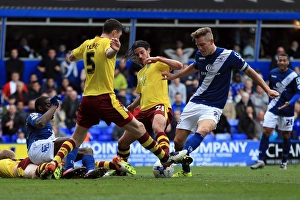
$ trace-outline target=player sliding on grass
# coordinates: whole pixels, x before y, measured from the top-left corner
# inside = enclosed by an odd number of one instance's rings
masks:
[[[231,73],[233,69],[241,70],[263,88],[270,98],[276,97],[279,95],[277,91],[271,90],[261,77],[240,57],[240,55],[232,50],[229,50],[215,46],[213,35],[211,30],[208,26],[204,28],[200,28],[191,34],[193,40],[198,49],[195,56],[195,61],[182,71],[176,74],[172,74],[168,72],[163,72],[167,80],[171,80],[193,74],[198,71],[200,71],[199,87],[191,98],[181,114],[180,119],[177,125],[175,139],[174,138],[175,148],[177,151],[182,149],[187,150],[189,154],[196,149],[201,143],[205,136],[215,129],[217,123],[218,123],[227,99],[228,93],[230,87]],[[188,177],[192,176],[189,165],[182,165],[182,171],[174,174],[173,177]],[[190,133],[195,133],[194,135],[187,140]]]
[[[165,133],[165,129],[172,119],[172,111],[170,101],[168,95],[168,84],[166,80],[162,80],[162,71],[182,70],[182,64],[178,61],[162,57],[150,57],[150,51],[151,53],[150,45],[145,41],[139,40],[134,43],[125,56],[125,58],[133,60],[137,64],[143,67],[138,73],[137,76],[138,85],[137,83],[136,93],[140,95],[126,108],[130,111],[133,112],[136,107],[140,106],[140,112],[135,116],[137,120],[143,123],[148,133],[154,133],[158,144],[168,155],[170,143],[169,139]],[[118,155],[127,160],[130,154],[130,146],[136,139],[136,137],[128,131],[125,131],[123,135],[118,142]]]
[[[67,141],[63,143],[60,149],[52,161],[47,166],[43,173],[46,176],[54,172],[57,166],[65,156],[75,148],[80,146],[83,142],[87,134],[88,129],[92,126],[98,124],[101,119],[108,124],[112,122],[133,134],[136,139],[140,142],[143,147],[151,151],[160,159],[162,163],[171,163],[181,159],[185,156],[187,152],[186,150],[174,153],[168,154],[156,143],[146,131],[144,125],[135,118],[130,111],[128,111],[116,97],[113,86],[114,75],[114,71],[116,60],[116,56],[121,46],[119,39],[122,34],[123,27],[121,23],[115,19],[108,19],[104,24],[101,36],[97,36],[82,43],[80,46],[73,50],[70,56],[70,61],[75,61],[83,58],[86,78],[82,100],[78,112],[75,130],[71,138]],[[136,173],[133,167],[124,161],[120,160],[128,169],[132,174]]]

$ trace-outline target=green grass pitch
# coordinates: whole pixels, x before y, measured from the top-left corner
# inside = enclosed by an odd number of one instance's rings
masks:
[[[267,166],[263,169],[256,170],[252,170],[248,167],[192,167],[193,177],[189,178],[180,178],[158,179],[154,178],[151,167],[136,167],[137,175],[133,176],[120,177],[108,177],[92,180],[78,179],[42,180],[38,179],[34,180],[24,179],[10,179],[0,178],[0,189],[1,199],[6,200],[14,200],[18,199],[27,200],[96,200],[102,199],[109,200],[193,200],[201,199],[210,200],[241,200],[245,199],[258,200],[295,200],[300,198],[300,165],[288,165],[288,170],[279,170],[279,166]],[[175,171],[181,169],[177,165]]]

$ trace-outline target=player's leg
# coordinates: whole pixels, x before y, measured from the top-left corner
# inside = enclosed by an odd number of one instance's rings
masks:
[[[269,145],[269,138],[271,134],[276,126],[278,121],[278,116],[277,116],[272,113],[268,111],[267,111],[264,117],[263,129],[263,133],[260,141],[259,148],[259,156],[258,161],[254,164],[249,167],[252,169],[260,169],[264,168],[265,164],[264,162],[266,154],[267,149],[268,151]]]
[[[79,147],[83,142],[87,134],[88,128],[85,128],[77,124],[76,124],[74,133],[73,133],[72,137],[65,141],[61,146],[59,150],[51,162],[47,165],[45,169],[42,173],[41,175],[43,176],[47,176],[52,173],[53,174],[55,170],[58,165],[65,157],[67,155],[76,147]]]
[[[287,163],[289,155],[291,144],[291,132],[289,131],[281,131],[282,133],[283,142],[282,145],[283,152],[282,153],[282,161],[280,167],[280,169],[285,170],[287,169]]]
[[[156,110],[154,111],[152,125],[152,129],[156,137],[156,140],[159,145],[165,152],[167,154],[169,153],[170,143],[169,139],[165,132],[166,127],[169,123],[171,121],[172,115],[172,111],[162,105],[158,105],[157,107],[156,105]]]
[[[279,117],[279,119],[278,128],[282,135],[283,142],[282,145],[282,151],[283,149],[282,156],[282,161],[280,167],[280,169],[285,170],[287,169],[287,163],[291,146],[291,133],[293,129],[294,121],[294,117]]]
[[[130,146],[137,138],[131,133],[125,130],[123,135],[122,136],[118,141],[118,150],[117,155],[118,155],[124,159],[126,161],[127,161],[130,155]]]
[[[131,133],[136,137],[138,141],[143,147],[147,149],[153,153],[159,158],[162,163],[162,164],[166,164],[176,162],[174,161],[180,160],[186,155],[187,151],[176,152],[172,152],[168,156],[163,150],[157,143],[146,131],[144,125],[135,118],[131,118],[133,119],[127,124],[123,127],[123,128]]]

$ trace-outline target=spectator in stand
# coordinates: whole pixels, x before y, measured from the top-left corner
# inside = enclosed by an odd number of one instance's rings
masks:
[[[15,105],[10,105],[9,108],[8,113],[6,113],[3,117],[1,122],[2,124],[2,130],[3,134],[6,134],[10,136],[10,139],[12,139],[11,137],[18,132],[19,129],[23,128],[24,124],[25,126],[25,122],[24,120],[19,114]]]
[[[26,91],[28,92],[24,91],[23,87],[24,89],[24,83],[20,81],[18,81],[17,84],[17,88],[15,93],[11,95],[16,99],[16,102],[21,102],[19,101],[24,102],[22,103],[26,106],[28,105],[29,97],[30,99],[28,91]]]
[[[58,86],[57,93],[61,95],[65,95],[66,91],[68,86],[70,86],[70,82],[69,82],[68,78],[62,78],[61,85]],[[72,89],[73,91],[73,86]]]
[[[3,106],[2,114],[4,115],[9,112],[9,109],[10,105],[16,105],[16,101],[15,97],[11,96],[10,96],[8,100],[8,104]]]
[[[255,52],[254,51],[254,39],[252,38],[250,38],[247,45],[244,47],[243,51],[243,55],[244,59],[254,59]]]
[[[227,119],[236,119],[236,111],[234,102],[232,97],[232,93],[231,89],[229,89],[228,96],[225,106],[222,113],[224,114],[222,115],[225,115]]]
[[[142,69],[142,67],[134,62],[133,61],[129,68],[129,72],[130,78],[131,79],[129,87],[136,87],[137,85],[137,76],[138,72]]]
[[[172,110],[174,114],[174,111],[179,110],[181,114],[183,110],[186,105],[186,103],[182,101],[182,95],[180,93],[176,93],[175,96],[175,100],[173,104],[170,106],[172,106]]]
[[[239,102],[241,100],[239,99],[236,100],[236,96],[243,90],[244,90],[245,86],[243,82],[242,81],[241,76],[239,72],[238,72],[234,74],[233,74],[232,78],[232,82],[230,87],[231,87],[232,92],[232,96],[235,102]]]
[[[29,45],[28,44],[28,40],[24,37],[23,36],[20,40],[18,51],[19,52],[19,56],[22,57],[29,58],[30,52],[31,54],[31,49]]]
[[[291,45],[288,50],[287,53],[290,57],[291,60],[295,59],[299,59],[300,58],[300,54],[299,45],[298,41],[294,40],[295,41],[292,41]]]
[[[33,100],[37,99],[40,95],[41,97],[42,92],[40,83],[37,81],[36,81],[32,83],[32,88],[30,92],[29,93],[29,98]]]
[[[7,102],[9,97],[16,92],[17,88],[17,84],[20,80],[20,78],[19,73],[15,72],[13,72],[11,76],[11,81],[7,82],[4,86],[2,91],[2,95],[4,100],[5,101]],[[23,86],[23,91],[28,92],[28,90],[25,84]]]
[[[56,110],[56,112],[55,112],[52,120],[51,121],[52,126],[55,125],[59,128],[67,128],[66,123],[65,125],[66,118],[66,114],[64,110],[63,111],[61,104]]]
[[[6,62],[5,60],[6,77],[6,82],[11,81],[12,73],[15,72],[19,73],[19,75],[21,79],[23,78],[24,68],[24,63],[23,61],[19,59],[18,54],[18,50],[16,49],[12,49],[11,52],[10,57]]]
[[[254,92],[253,85],[253,80],[249,78],[247,78],[244,80],[244,84],[245,86],[244,91],[248,93],[250,97],[252,96]]]
[[[169,96],[171,104],[173,104],[175,101],[175,97],[176,93],[180,93],[182,97],[182,102],[184,102],[185,103],[187,98],[186,97],[187,92],[186,91],[186,85],[180,82],[180,78],[177,78],[173,80],[169,86]]]
[[[198,73],[195,73],[195,74],[184,77],[181,77],[181,82],[185,84],[186,88],[186,102],[185,102],[186,104],[189,100],[191,96],[192,96],[198,85]],[[185,64],[183,65],[183,69],[184,69],[189,66],[186,64]],[[196,85],[194,83],[195,81]]]
[[[60,63],[56,58],[56,51],[53,49],[49,49],[47,57],[43,57],[43,58],[38,65],[37,68],[43,75],[44,80],[45,79],[52,78],[56,81],[58,74],[60,74],[61,70]]]
[[[255,126],[254,137],[260,139],[263,132],[263,124],[265,112],[264,110],[259,110],[254,121],[255,122]]]
[[[167,56],[168,57],[172,59],[176,60],[182,63],[183,64],[187,64],[189,63],[189,59],[195,51],[194,48],[184,48],[183,50],[183,43],[181,41],[177,41],[176,46],[176,50],[172,49],[168,49],[164,50],[164,52]],[[174,73],[176,73],[181,70],[174,70]]]
[[[70,129],[74,127],[75,127],[77,114],[77,110],[79,106],[80,102],[77,96],[77,92],[74,90],[71,92],[70,93],[69,98],[65,98],[65,99],[62,105],[62,109],[65,111],[66,115],[66,119],[65,123],[68,128]]]
[[[26,111],[25,113],[25,107],[23,102],[21,101],[20,101],[16,103],[17,105],[16,104],[17,110],[17,111],[19,114],[24,120],[25,122],[25,118],[26,119],[28,115]]]
[[[25,133],[20,129],[18,133],[17,134],[18,136],[15,142],[19,144],[26,144],[26,142]]]
[[[56,138],[61,137],[68,137],[66,134],[59,130],[58,126],[54,124],[52,124],[52,128],[54,132]]]
[[[31,99],[30,101],[29,99],[27,110],[26,111],[28,116],[30,113],[36,112],[35,111],[35,99]]]
[[[117,67],[115,67],[114,74],[114,82],[113,80],[114,88],[117,92],[118,91],[122,89],[125,89],[125,91],[128,87],[128,83],[125,76],[121,73],[120,72],[119,68]]]
[[[117,97],[120,102],[125,106],[127,107],[129,105],[127,101],[126,94],[126,89],[120,89],[119,91],[118,89]]]
[[[295,72],[299,75],[300,75],[300,70],[299,66],[295,66],[294,69]]]
[[[65,58],[67,54],[67,50],[66,45],[62,44],[60,44],[57,50],[56,57],[59,58]]]
[[[86,76],[84,68],[81,70],[80,77],[80,86],[81,92],[84,91],[85,82],[86,78]]]
[[[258,84],[256,87],[256,91],[254,93],[250,98],[255,110],[257,116],[260,110],[266,111],[268,103],[269,103],[269,98],[268,96]]]
[[[123,129],[123,128],[118,126],[114,126],[112,134],[112,137],[114,141],[117,141],[123,136],[125,129]]]
[[[44,82],[41,89],[42,93],[48,93],[52,90],[57,90],[57,84],[56,84],[54,79],[53,78],[49,78],[45,81],[47,82]]]
[[[49,42],[47,38],[42,38],[40,42],[40,47],[38,51],[37,52],[38,56],[41,56],[42,58],[46,58],[50,48],[49,47]]]
[[[221,114],[220,119],[214,130],[212,130],[212,134],[215,136],[216,134],[225,133],[231,135],[231,127],[228,121],[226,116],[223,114]]]
[[[239,121],[242,116],[243,116],[246,111],[246,107],[249,106],[253,107],[253,105],[248,93],[244,91],[242,92],[241,93],[241,99],[239,103],[237,103],[235,107],[236,111],[236,116],[238,120],[239,118]]]
[[[78,82],[78,74],[77,61],[75,61],[71,62],[69,58],[71,52],[69,51],[68,51],[65,56],[65,60],[61,62],[60,67],[61,65],[61,73],[63,74],[63,78],[67,78],[72,86],[78,91],[80,87],[80,84]]]
[[[130,89],[130,93],[126,95],[127,97],[127,102],[128,100],[127,105],[128,105],[132,103],[133,101],[134,103],[134,101],[138,96],[138,94],[136,92],[136,87],[134,87]]]
[[[258,138],[255,134],[255,120],[256,118],[254,110],[252,106],[247,106],[244,113],[241,115],[238,124],[238,130],[240,133],[244,133],[247,135],[248,139],[257,140],[259,140],[259,136]]]
[[[272,58],[270,65],[270,71],[275,68],[278,68],[278,63],[277,65],[278,61],[278,56],[281,54],[285,54],[285,50],[284,47],[280,46],[279,46],[276,51],[276,53]],[[289,63],[288,68],[292,68],[291,63]]]
[[[128,68],[127,70],[126,65],[126,60],[127,59],[124,58],[120,59],[117,67],[118,68],[120,73],[123,74],[129,84],[129,82],[130,80]]]
[[[30,91],[32,90],[32,83],[37,82],[35,81],[39,81],[38,78],[37,74],[34,73],[30,75],[29,81],[26,86],[27,86],[29,92]]]

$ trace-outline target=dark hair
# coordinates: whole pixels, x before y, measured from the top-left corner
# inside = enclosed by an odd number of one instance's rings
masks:
[[[278,55],[278,57],[281,56],[287,57],[287,60],[289,60],[289,55],[285,53],[282,53]]]
[[[111,18],[111,19],[106,20],[103,27],[103,33],[109,34],[110,33],[114,30],[118,30],[116,31],[119,32],[123,31],[124,27],[123,29],[123,26],[118,20],[114,19]]]
[[[44,106],[46,104],[46,100],[50,97],[45,96],[42,96],[38,97],[35,101],[35,108],[36,112],[39,112],[40,110],[39,111],[38,106]]]
[[[142,47],[146,49],[147,51],[150,47],[149,43],[143,40],[138,40],[136,41],[135,41],[131,47],[125,54],[124,58],[127,60],[131,60],[136,63],[139,64],[135,58],[134,54],[134,50],[137,48]]]

